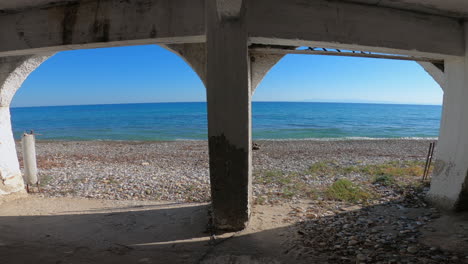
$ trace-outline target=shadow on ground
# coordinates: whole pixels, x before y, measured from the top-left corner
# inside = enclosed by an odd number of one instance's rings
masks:
[[[213,235],[209,232],[209,204],[159,204],[147,202],[104,201],[83,199],[30,197],[1,204],[0,217],[0,264],[25,263],[51,263],[55,264],[76,263],[284,263],[407,263],[468,263],[465,255],[468,244],[468,215],[448,216],[440,217],[437,212],[428,208],[407,208],[404,201],[348,210],[335,214],[311,219],[307,203],[303,203],[304,212],[294,215],[296,222],[291,220],[291,206],[255,206],[252,221],[248,229],[242,232]]]

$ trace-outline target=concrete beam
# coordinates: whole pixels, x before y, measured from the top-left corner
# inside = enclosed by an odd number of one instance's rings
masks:
[[[276,45],[335,47],[345,49],[357,48],[363,50],[412,55],[433,56],[463,56],[465,51],[464,43],[463,26],[455,19],[387,8],[337,1],[315,0],[295,0],[291,1],[277,0],[249,0],[247,6],[247,16],[249,36],[253,43]]]
[[[171,1],[161,0],[95,0],[89,1],[72,2],[60,5],[29,9],[0,15],[0,24],[3,28],[0,32],[0,56],[31,54],[42,52],[101,47],[144,44],[205,42],[204,0],[175,0]]]
[[[0,58],[0,195],[24,191],[24,184],[19,166],[15,144],[12,131],[9,106],[12,99],[17,90],[28,76],[33,71],[44,61],[51,55],[43,55],[41,56],[25,56]]]
[[[250,64],[248,54],[248,43],[246,25],[242,17],[235,19],[224,19],[219,16],[215,0],[207,0],[207,82],[208,123],[211,189],[214,220],[215,225],[218,229],[231,230],[240,230],[246,227],[250,216],[250,206],[252,190],[251,181],[251,109]]]

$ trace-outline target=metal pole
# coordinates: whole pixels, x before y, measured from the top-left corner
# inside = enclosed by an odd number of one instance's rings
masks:
[[[432,161],[433,157],[433,155],[435,147],[435,142],[431,142],[433,143],[430,143],[429,150],[427,155],[425,167],[423,175],[423,181],[426,180],[429,174]]]
[[[433,141],[432,146],[429,162],[428,167],[426,174],[426,179],[428,178],[429,174],[432,161],[435,147],[436,143],[434,142]]]
[[[29,193],[29,185],[38,185],[37,168],[36,156],[35,143],[35,136],[33,132],[29,133],[24,133],[22,139],[23,160],[24,166],[24,175],[26,179],[27,189]]]

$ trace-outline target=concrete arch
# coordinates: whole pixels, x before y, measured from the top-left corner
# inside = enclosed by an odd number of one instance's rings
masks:
[[[428,62],[417,62],[435,81],[439,84],[443,91],[445,91],[446,79],[446,77],[444,71],[440,68],[435,65],[435,64]]]
[[[186,43],[184,44],[172,44],[160,45],[181,57],[197,74],[206,86],[206,43]],[[250,54],[250,74],[252,95],[267,73],[285,56],[284,55],[272,54]]]
[[[11,125],[10,106],[12,100],[15,94],[29,75],[45,61],[51,57],[53,53],[48,54],[0,57],[0,195],[24,191],[24,184],[18,160],[14,138]],[[163,47],[181,57],[198,75],[203,82],[205,81],[206,64],[205,43],[188,43],[186,44],[174,44],[169,46],[161,45]]]
[[[206,47],[205,43],[185,43],[183,44],[173,44],[159,45],[162,47],[174,53],[184,60],[195,72],[199,77],[206,87]]]
[[[37,55],[0,58],[0,158],[0,195],[10,193],[18,192],[24,190],[24,185],[17,157],[15,143],[12,132],[9,106],[14,95],[28,76],[32,72],[43,62],[51,56],[51,54],[45,55]]]
[[[250,57],[251,65],[250,69],[251,73],[251,84],[252,96],[258,86],[271,69],[284,57],[284,55],[272,54],[252,54]]]

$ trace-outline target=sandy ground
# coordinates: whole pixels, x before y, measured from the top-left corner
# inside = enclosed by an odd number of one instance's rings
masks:
[[[211,234],[209,230],[209,206],[205,204],[188,204],[130,201],[118,201],[63,198],[42,198],[34,197],[22,198],[1,204],[0,221],[0,260],[1,264],[26,263],[222,263],[219,259],[241,259],[243,263],[274,263],[281,260],[279,253],[286,244],[294,236],[294,232],[287,232],[289,223],[282,221],[290,210],[289,206],[266,207],[260,206],[256,207],[249,228],[239,233]]]
[[[242,232],[218,234],[211,233],[209,225],[209,205],[202,203],[197,204],[165,203],[145,201],[117,201],[76,198],[47,198],[30,196],[0,203],[0,259],[2,264],[31,263],[51,264],[86,263],[228,263],[234,264],[301,263],[410,263],[403,261],[393,261],[390,257],[386,262],[368,261],[361,261],[354,259],[338,259],[334,261],[327,261],[320,258],[318,254],[310,255],[297,243],[301,238],[304,225],[316,225],[320,219],[303,223],[298,223],[290,219],[291,209],[308,204],[266,206],[256,205],[253,210],[252,219],[248,228]],[[411,263],[468,263],[468,258],[464,259],[463,255],[468,247],[468,215],[449,216],[445,215],[430,223],[419,240],[436,251],[443,247],[459,254],[457,258],[447,255],[448,259],[443,261],[435,258],[440,253],[427,256]],[[356,211],[367,211],[379,214],[391,214],[397,218],[409,218],[426,213],[429,209],[409,209],[402,211],[396,209],[391,212],[384,205],[371,208],[357,208]],[[317,236],[328,236],[323,231],[332,226],[328,223]],[[347,214],[356,213],[343,211],[339,218],[346,218]],[[321,245],[317,244],[305,247],[308,251]]]

